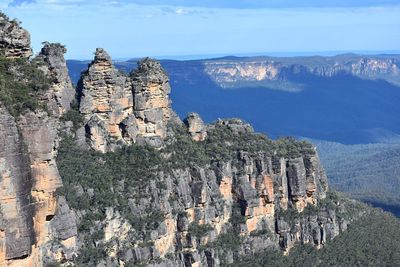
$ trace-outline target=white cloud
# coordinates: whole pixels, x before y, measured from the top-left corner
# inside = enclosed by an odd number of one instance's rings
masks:
[[[176,14],[179,15],[183,15],[188,14],[188,11],[182,8],[177,8],[175,11]]]

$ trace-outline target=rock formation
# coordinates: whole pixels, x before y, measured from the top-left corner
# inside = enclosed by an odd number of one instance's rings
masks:
[[[116,147],[118,142],[124,142],[131,143],[135,140],[137,133],[136,121],[133,115],[133,105],[132,84],[130,79],[116,69],[112,64],[111,59],[107,53],[102,49],[97,49],[93,61],[86,72],[82,76],[79,87],[82,95],[80,101],[80,112],[84,115],[88,139],[92,148],[103,152],[112,150]]]
[[[240,60],[234,59],[209,60],[204,62],[204,70],[210,78],[223,88],[232,88],[254,86],[265,86],[283,90],[299,90],[296,85],[290,83],[295,76],[302,75],[313,75],[321,77],[331,77],[341,74],[348,74],[367,79],[384,79],[395,84],[400,84],[398,77],[400,70],[400,62],[398,58],[382,57],[367,57],[355,55],[341,55],[334,57],[322,57],[310,58],[304,61],[304,63],[289,59],[265,57],[249,58]]]
[[[134,102],[134,114],[137,119],[138,131],[138,138],[151,145],[157,146],[161,146],[161,140],[166,137],[166,127],[168,122],[173,115],[171,109],[171,102],[169,98],[170,90],[169,79],[159,62],[156,61],[149,58],[146,58],[138,63],[138,69],[131,74],[133,86]]]
[[[0,262],[8,266],[42,266],[44,252],[51,254],[52,250],[47,249],[48,244],[57,239],[65,248],[63,257],[71,257],[76,245],[74,240],[77,232],[74,216],[65,203],[62,207],[55,190],[63,185],[55,162],[56,150],[58,137],[55,119],[48,117],[47,113],[40,111],[27,113],[19,118],[17,123],[2,106],[0,125],[0,162],[1,186],[0,203],[6,227],[0,230],[4,232],[3,239],[0,238]]]
[[[96,49],[95,58],[81,78],[78,89],[81,93],[80,104],[80,112],[84,115],[86,130],[90,145],[93,149],[103,152],[112,151],[124,144],[130,144],[134,143],[147,144],[157,147],[162,146],[162,141],[166,136],[166,128],[169,120],[176,115],[171,111],[169,97],[170,89],[168,77],[158,62],[147,58],[138,63],[138,69],[129,77],[120,72],[113,66],[110,56],[102,49]]]
[[[48,112],[38,105],[37,109],[22,112],[14,117],[0,102],[0,266],[41,266],[60,262],[66,266],[105,266],[109,267],[134,265],[163,266],[219,266],[235,262],[240,257],[267,249],[281,249],[287,254],[295,243],[310,243],[319,247],[345,230],[348,223],[360,217],[363,209],[348,216],[351,205],[327,198],[328,190],[327,178],[313,146],[293,139],[273,141],[260,134],[255,133],[250,125],[239,119],[220,120],[206,127],[197,113],[188,114],[185,129],[179,122],[171,108],[169,79],[159,63],[147,58],[139,62],[138,69],[127,76],[115,69],[108,54],[102,49],[97,49],[94,60],[82,75],[78,89],[79,112],[83,115],[87,141],[93,149],[102,152],[115,151],[111,154],[91,153],[70,140],[71,135],[63,140],[66,148],[58,150],[60,139],[72,122],[66,122],[63,128],[60,118],[70,107],[73,92],[63,57],[66,48],[58,44],[46,44],[32,64],[37,64],[50,80],[50,88],[37,99],[42,104],[48,102]],[[1,39],[5,54],[9,58],[31,56],[21,40],[29,35],[17,25],[10,26],[8,20],[0,15]],[[116,151],[120,146],[135,144],[157,147],[135,147]],[[9,37],[4,31],[5,27],[16,36]],[[64,185],[63,192],[57,191]]]
[[[199,115],[200,114],[194,113],[189,113],[185,121],[184,121],[187,127],[188,127],[188,131],[192,137],[193,141],[204,141],[207,135],[206,127],[205,126],[203,121]]]
[[[30,36],[29,32],[22,28],[17,21],[10,21],[7,16],[0,12],[0,55],[2,54],[8,58],[29,58],[32,54],[32,50],[30,46]]]
[[[70,103],[74,97],[74,90],[69,78],[64,58],[65,48],[60,45],[46,43],[39,56],[31,63],[27,61],[22,64],[30,64],[32,68],[39,65],[49,81],[49,90],[38,93],[37,101],[43,104],[48,104],[48,109],[26,110],[13,117],[2,103],[0,103],[0,205],[1,209],[0,222],[0,266],[41,266],[48,261],[71,259],[75,252],[77,229],[74,213],[69,209],[64,197],[58,196],[55,191],[63,185],[56,163],[57,149],[59,140],[58,131],[60,124],[59,117],[70,108]],[[0,49],[8,59],[10,64],[14,64],[18,67],[18,59],[30,57],[31,53],[29,37],[29,33],[23,29],[15,22],[10,22],[7,17],[0,15]],[[30,77],[17,77],[22,82]],[[16,76],[21,75],[16,67]]]
[[[45,42],[40,54],[35,58],[35,62],[39,65],[39,67],[51,80],[51,88],[45,92],[42,100],[46,102],[48,109],[52,111],[55,115],[60,116],[70,109],[71,102],[75,99],[75,90],[70,79],[64,55],[66,52],[66,48],[62,45]]]

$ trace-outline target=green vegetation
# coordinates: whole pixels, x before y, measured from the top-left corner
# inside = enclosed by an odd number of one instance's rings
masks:
[[[0,56],[0,102],[3,103],[10,113],[15,117],[28,110],[35,110],[39,108],[47,109],[44,105],[39,103],[38,98],[39,94],[48,88],[49,82],[44,73],[38,69],[35,63],[31,63],[25,59],[7,59]]]
[[[242,243],[243,241],[241,237],[238,234],[231,232],[230,233],[220,234],[217,239],[217,240],[213,242],[210,246],[214,248],[220,248],[224,250],[234,250],[238,248]]]
[[[188,232],[192,235],[198,237],[203,237],[207,235],[213,228],[211,225],[205,224],[201,225],[194,222],[189,225]]]
[[[133,145],[124,147],[116,151],[103,154],[92,150],[83,150],[77,146],[71,137],[65,137],[59,148],[57,164],[65,186],[60,189],[59,193],[65,195],[72,208],[79,210],[94,210],[93,214],[94,219],[99,219],[99,214],[104,213],[106,207],[116,207],[122,213],[129,211],[128,199],[138,199],[144,196],[143,189],[147,187],[150,181],[158,181],[159,188],[162,188],[163,181],[159,181],[159,172],[170,173],[176,169],[209,164],[220,159],[236,159],[238,150],[242,149],[251,153],[262,151],[266,153],[275,153],[281,156],[296,157],[301,153],[309,153],[313,151],[311,144],[304,142],[298,142],[293,139],[284,139],[274,142],[262,135],[250,133],[238,134],[222,126],[217,126],[209,132],[209,138],[203,142],[193,142],[182,126],[175,126],[174,131],[174,137],[167,141],[167,146],[160,151],[150,147]],[[63,119],[74,121],[74,125],[81,123],[81,119],[76,110],[72,109]],[[245,221],[240,212],[240,207],[236,207],[232,218],[235,224]],[[78,194],[77,186],[82,188],[83,192]],[[128,215],[132,222],[136,220],[132,215]],[[91,197],[87,192],[88,190],[92,192]],[[169,158],[164,157],[171,154]]]
[[[83,115],[79,112],[79,108],[78,104],[76,100],[74,100],[71,104],[71,109],[69,110],[61,116],[60,120],[66,122],[66,121],[70,121],[73,122],[73,127],[75,131],[80,127],[83,126],[84,120]]]
[[[400,214],[400,194],[398,193],[400,189],[400,144],[378,144],[356,145],[345,145],[337,143],[321,141],[315,141],[324,167],[330,180],[330,185],[337,190],[348,193],[351,197],[375,204],[385,206],[399,216]]]
[[[245,151],[251,155],[254,155],[261,152],[271,156],[291,158],[295,158],[303,155],[316,153],[311,143],[304,141],[299,141],[291,137],[286,137],[273,141],[267,138],[264,134],[256,133],[246,133],[236,132],[228,127],[221,125],[215,125],[215,127],[209,130],[206,140],[201,142],[194,142],[186,132],[186,129],[182,126],[174,126],[173,130],[176,136],[167,142],[168,144],[166,148],[163,152],[167,154],[173,154],[168,163],[174,168],[183,168],[195,165],[203,165],[222,160],[237,160],[237,155],[239,151]]]
[[[371,214],[368,215],[359,220],[355,224],[351,224],[347,230],[339,236],[328,242],[326,246],[319,250],[310,245],[298,245],[290,251],[289,255],[285,257],[281,251],[267,251],[243,258],[231,266],[261,266],[297,266],[302,266],[400,266],[400,231],[398,231],[400,225],[400,221],[393,216],[385,212],[378,210],[372,210]]]
[[[58,192],[66,197],[69,204],[73,209],[84,211],[79,221],[79,232],[85,236],[83,250],[75,262],[79,265],[91,265],[104,258],[104,250],[107,245],[97,241],[103,240],[103,234],[97,231],[103,227],[102,221],[105,217],[106,208],[112,207],[133,226],[132,239],[137,243],[148,244],[152,230],[156,230],[164,219],[164,214],[159,210],[154,210],[145,215],[132,212],[132,204],[136,205],[144,201],[151,201],[151,195],[147,190],[151,188],[150,183],[156,183],[157,190],[165,190],[166,186],[162,173],[166,175],[173,174],[174,170],[215,164],[220,160],[227,160],[238,161],[238,151],[243,150],[250,154],[266,153],[272,155],[295,157],[305,153],[314,153],[311,144],[287,138],[274,142],[262,135],[251,133],[238,133],[225,126],[217,125],[214,129],[209,131],[209,137],[203,142],[194,142],[183,126],[175,126],[171,129],[174,135],[166,141],[166,147],[160,150],[145,146],[132,145],[121,148],[114,152],[102,153],[91,150],[84,150],[77,146],[72,137],[64,136],[58,151],[57,163],[64,185]],[[239,229],[235,229],[232,233],[222,235],[214,242],[213,246],[229,248],[235,248],[240,245],[241,241],[237,234]],[[211,225],[200,225],[192,223],[189,227],[189,233],[198,238],[202,237],[212,230]],[[63,121],[74,121],[74,127],[79,127],[82,121],[76,107],[62,117]],[[236,205],[230,222],[236,226],[245,221],[239,205]],[[172,202],[180,200],[171,194],[169,201]],[[182,210],[174,210],[173,214],[184,215]]]

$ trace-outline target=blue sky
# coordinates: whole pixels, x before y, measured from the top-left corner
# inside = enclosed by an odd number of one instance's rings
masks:
[[[33,47],[36,52],[40,49],[42,41],[60,42],[66,45],[68,50],[67,58],[90,59],[96,47],[103,47],[115,58],[127,58],[148,56],[167,57],[190,55],[236,55],[248,53],[274,54],[279,52],[294,53],[336,51],[346,52],[363,51],[400,51],[400,0],[306,0],[164,0],[4,0],[0,0],[0,9],[12,18],[18,18],[31,33]]]

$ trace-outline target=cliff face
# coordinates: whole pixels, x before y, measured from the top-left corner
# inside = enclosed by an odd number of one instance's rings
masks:
[[[138,69],[129,76],[124,75],[114,67],[108,54],[102,49],[97,49],[94,61],[90,64],[89,68],[82,76],[78,86],[81,93],[80,104],[80,112],[84,115],[86,131],[90,147],[101,152],[112,151],[124,144],[140,143],[160,147],[166,135],[166,127],[169,120],[174,115],[170,108],[170,102],[169,97],[170,89],[168,77],[158,62],[147,58],[138,63]]]
[[[303,60],[278,58],[257,58],[233,59],[204,61],[204,71],[220,86],[226,88],[234,88],[246,86],[260,86],[267,85],[288,90],[299,90],[294,85],[286,84],[298,75],[315,75],[318,77],[331,77],[341,74],[346,74],[368,79],[384,79],[395,84],[399,84],[398,75],[400,72],[400,61],[396,58],[363,57],[361,56],[338,56],[329,58],[309,58],[305,57]]]
[[[51,259],[55,257],[52,250],[47,247],[54,240],[59,240],[64,247],[64,257],[70,257],[75,248],[75,243],[74,239],[77,233],[74,214],[70,211],[64,200],[56,196],[55,190],[63,185],[55,161],[57,142],[57,131],[56,120],[51,118],[44,112],[30,112],[20,117],[17,121],[9,114],[5,108],[1,108],[2,115],[0,132],[2,137],[0,149],[1,173],[1,197],[0,202],[4,223],[2,230],[4,234],[0,243],[2,244],[0,262],[8,266],[40,266],[45,260],[43,256],[47,253]]]
[[[32,51],[30,45],[30,36],[29,32],[22,28],[17,21],[10,21],[7,16],[0,12],[0,54],[4,55],[8,58],[28,58],[32,55]]]
[[[61,178],[55,161],[59,139],[58,132],[60,125],[59,117],[70,108],[70,103],[74,96],[74,90],[70,81],[63,56],[65,50],[61,46],[46,43],[40,55],[32,63],[27,60],[31,53],[28,33],[13,22],[8,21],[6,17],[0,16],[0,40],[0,49],[4,53],[11,67],[8,71],[14,71],[19,83],[34,84],[30,79],[37,79],[42,77],[22,77],[18,69],[20,63],[25,68],[36,68],[40,61],[40,67],[48,80],[48,90],[37,92],[37,99],[39,108],[48,104],[47,112],[41,109],[31,110],[20,110],[19,114],[12,116],[4,105],[0,102],[0,205],[1,209],[0,238],[0,266],[42,266],[47,262],[56,260],[70,259],[76,250],[75,238],[77,234],[77,230],[74,213],[70,210],[64,198],[56,195],[56,190],[62,186]],[[9,82],[6,86],[19,86]],[[40,81],[40,85],[45,84],[47,81]],[[39,89],[31,88],[32,92]]]
[[[30,254],[31,250],[31,246],[34,242],[32,231],[33,227],[32,210],[30,207],[30,193],[32,180],[30,175],[29,160],[24,150],[25,148],[13,117],[9,114],[5,108],[1,106],[0,109],[1,113],[0,122],[0,169],[1,173],[0,188],[0,196],[1,212],[3,224],[0,230],[0,263],[4,263],[6,260],[23,257]]]
[[[39,67],[51,81],[51,86],[45,93],[42,98],[42,101],[46,102],[48,109],[52,111],[56,116],[60,116],[69,110],[71,103],[75,98],[75,90],[70,79],[64,55],[66,52],[66,48],[62,45],[45,42],[44,45],[39,54],[34,60],[39,66]]]
[[[314,149],[310,144],[289,140],[271,141],[253,132],[252,127],[237,119],[219,121],[203,128],[207,135],[204,140],[193,139],[192,127],[176,125],[169,129],[165,147],[158,150],[133,146],[134,150],[118,150],[114,156],[101,154],[87,154],[78,148],[65,147],[59,162],[66,192],[74,201],[79,223],[83,226],[79,243],[86,244],[75,262],[81,264],[113,266],[135,264],[154,266],[220,266],[224,264],[233,263],[242,257],[265,249],[282,250],[287,254],[295,244],[312,244],[319,248],[345,230],[350,222],[363,214],[362,208],[350,216],[345,216],[353,205],[327,197],[328,191],[327,178]],[[80,161],[85,171],[76,178],[69,170],[68,166]],[[119,173],[109,174],[107,180],[95,181],[91,179],[116,168],[120,169]],[[87,254],[97,250],[103,251],[103,255],[88,259]],[[101,167],[92,162],[102,162]],[[105,201],[104,196],[112,198]],[[127,166],[122,162],[131,162]]]
[[[139,62],[138,68],[128,76],[116,70],[104,49],[97,49],[94,60],[83,74],[78,87],[79,111],[71,110],[77,116],[82,115],[84,126],[75,132],[77,121],[62,123],[74,97],[72,86],[67,74],[64,57],[65,49],[62,45],[45,43],[41,52],[32,62],[26,61],[29,67],[39,68],[49,80],[46,88],[37,93],[37,108],[10,114],[7,106],[0,104],[0,266],[42,266],[48,263],[83,266],[128,266],[133,264],[155,266],[218,266],[236,262],[239,258],[266,249],[282,250],[287,254],[296,243],[310,243],[319,247],[345,230],[348,224],[364,214],[363,210],[355,211],[351,203],[340,201],[329,194],[326,176],[312,144],[288,138],[274,141],[254,132],[252,127],[239,119],[221,120],[206,126],[198,114],[190,113],[183,125],[171,108],[169,79],[159,63],[147,58]],[[9,41],[2,49],[12,64],[16,64],[15,57],[26,60],[30,55],[20,42]],[[23,29],[16,28],[16,39],[27,34]],[[21,83],[30,77],[18,77]],[[90,148],[83,145],[86,141]]]

